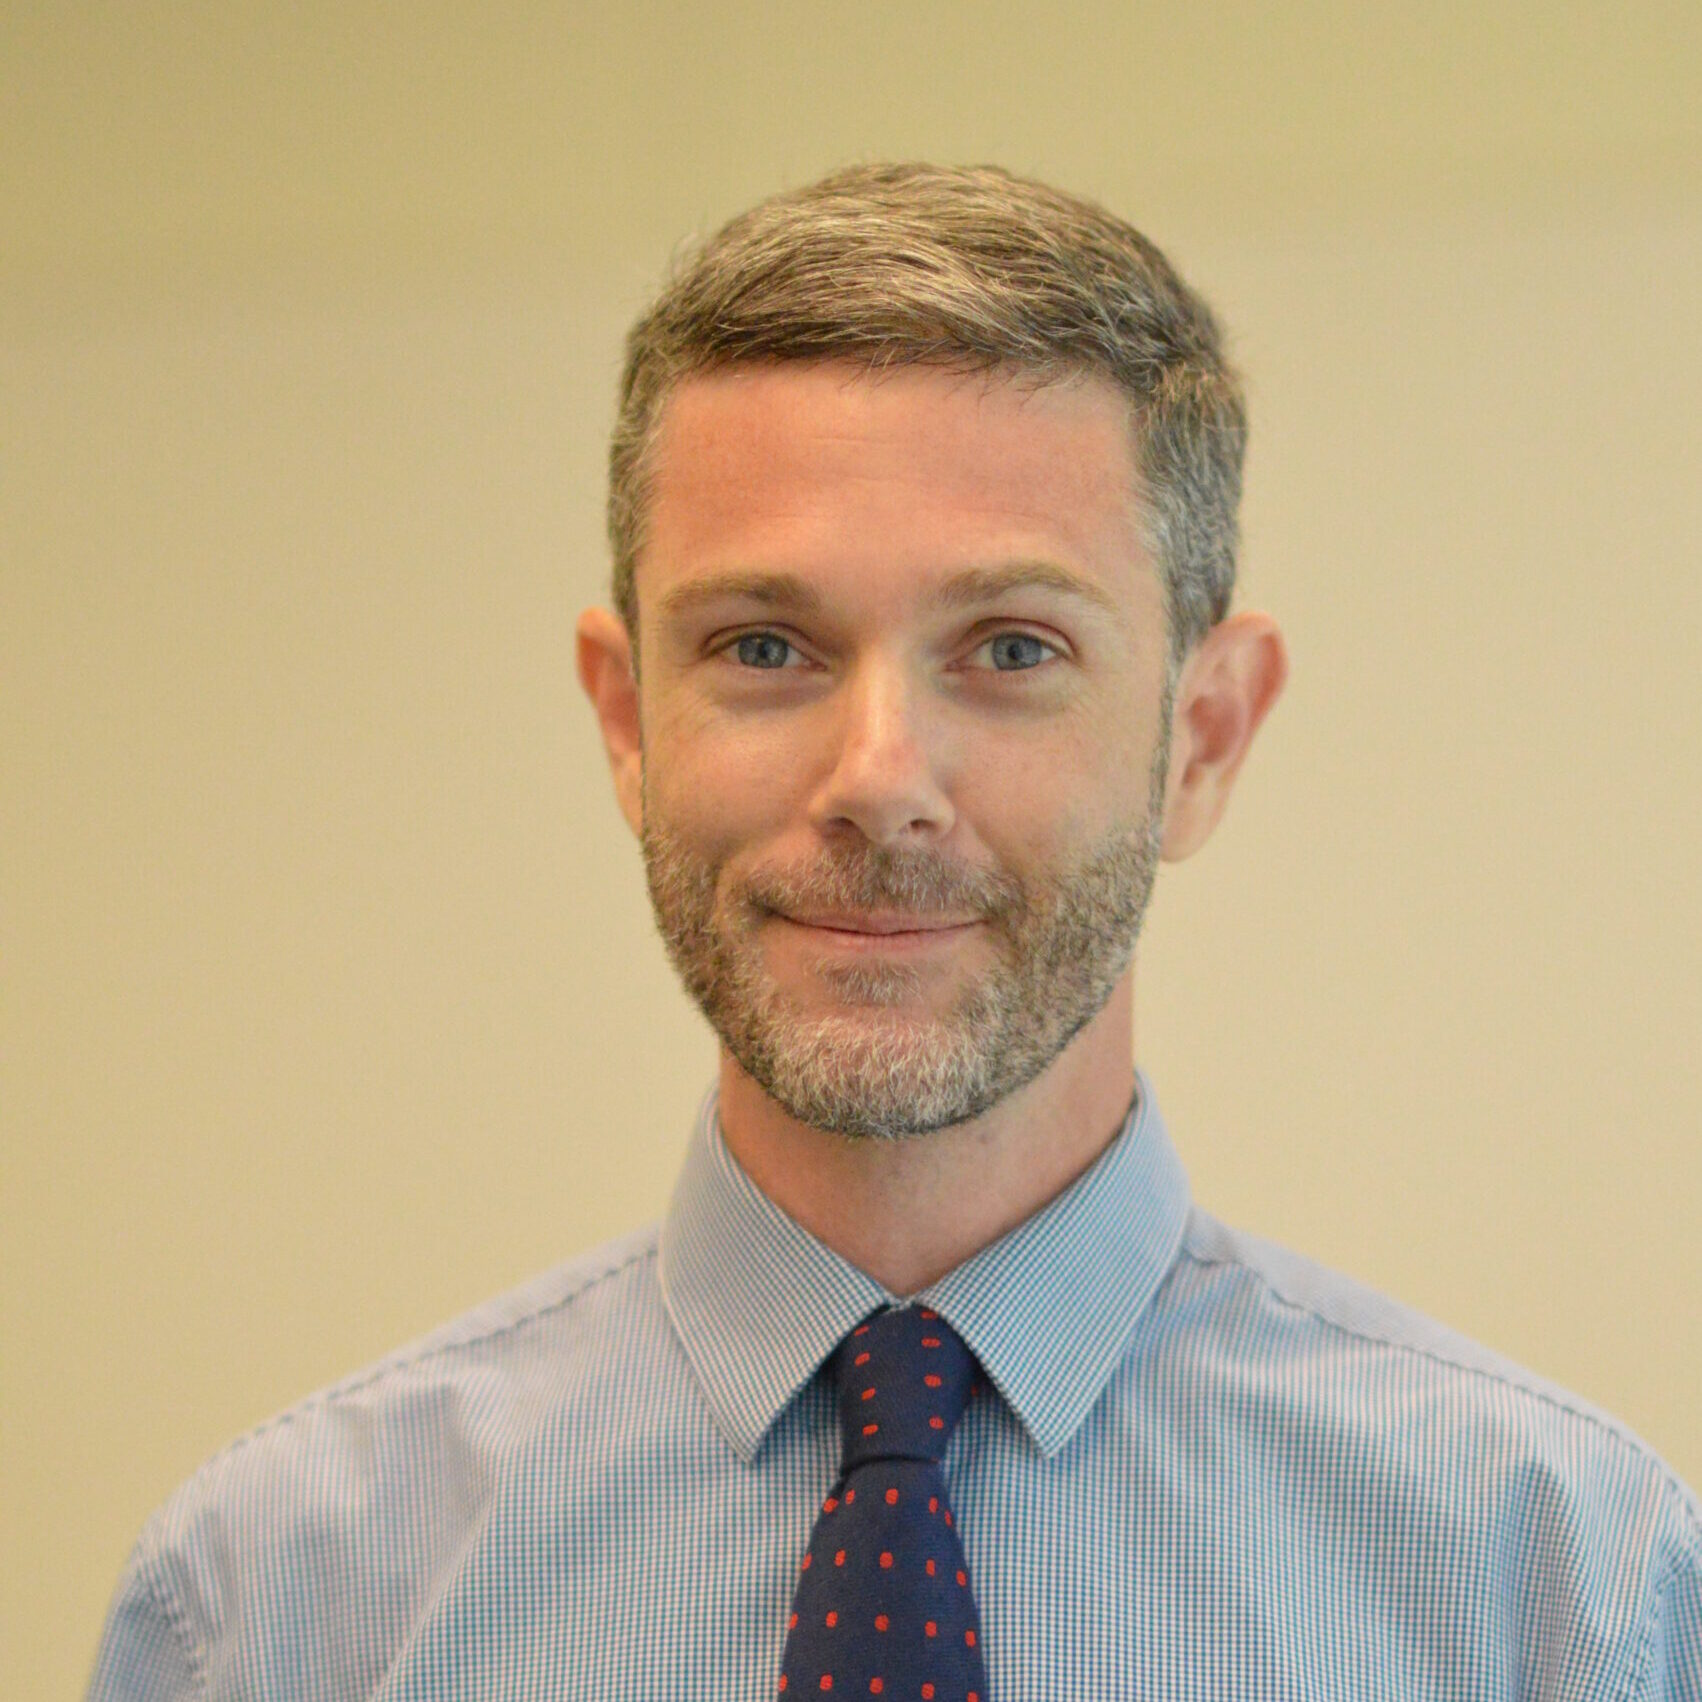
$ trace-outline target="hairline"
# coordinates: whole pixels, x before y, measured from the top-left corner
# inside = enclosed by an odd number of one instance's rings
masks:
[[[879,382],[899,371],[921,368],[994,383],[1004,382],[1034,391],[1098,382],[1121,401],[1132,500],[1141,543],[1162,584],[1168,688],[1173,690],[1187,653],[1178,653],[1178,609],[1174,607],[1174,572],[1161,520],[1142,461],[1144,417],[1152,398],[1137,396],[1105,364],[1082,357],[1061,357],[1054,362],[964,356],[860,358],[854,353],[831,352],[819,355],[780,354],[705,358],[683,363],[657,387],[634,466],[635,515],[634,546],[625,568],[632,610],[617,608],[628,635],[634,680],[639,674],[637,569],[647,547],[654,492],[655,457],[669,406],[684,384],[722,374],[795,368],[846,367],[852,380]]]

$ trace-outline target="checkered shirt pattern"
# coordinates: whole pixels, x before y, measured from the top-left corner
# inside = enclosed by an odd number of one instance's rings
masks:
[[[1366,1702],[1702,1702],[1702,1509],[1651,1450],[1591,1405],[1404,1308],[1196,1210],[1144,1073],[1125,1127],[1086,1173],[1033,1217],[913,1298],[892,1295],[814,1239],[756,1189],[728,1152],[708,1095],[666,1221],[573,1261],[264,1423],[205,1464],[144,1527],[111,1606],[89,1696],[107,1699],[505,1698],[520,1702],[727,1702],[773,1698],[800,1556],[841,1465],[841,1436],[827,1360],[860,1319],[910,1298],[939,1312],[978,1361],[988,1385],[953,1430],[941,1464],[978,1602],[995,1702]]]

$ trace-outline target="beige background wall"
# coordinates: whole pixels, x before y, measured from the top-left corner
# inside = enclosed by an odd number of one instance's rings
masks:
[[[1150,231],[1224,310],[1254,398],[1244,597],[1283,621],[1295,670],[1217,840],[1161,879],[1140,963],[1138,1048],[1207,1206],[1390,1290],[1620,1413],[1694,1483],[1702,1479],[1702,1180],[1697,1107],[1702,1095],[1702,477],[1702,12],[1689,3],[1376,6],[960,5],[289,7],[231,4],[4,8],[2,612],[3,616],[4,1548],[0,1692],[43,1698],[80,1688],[117,1569],[143,1517],[204,1456],[268,1413],[462,1308],[660,1209],[714,1048],[667,970],[570,661],[573,616],[603,588],[602,461],[621,335],[678,237],[847,158],[995,160],[1100,198]]]

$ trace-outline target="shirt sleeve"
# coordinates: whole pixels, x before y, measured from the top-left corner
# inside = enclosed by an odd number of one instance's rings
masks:
[[[179,1613],[165,1592],[164,1582],[153,1575],[146,1561],[144,1543],[139,1543],[120,1581],[106,1620],[85,1702],[187,1702],[207,1696],[200,1669]]]
[[[1692,1551],[1673,1571],[1659,1595],[1644,1681],[1634,1693],[1642,1702],[1702,1702],[1702,1552]]]

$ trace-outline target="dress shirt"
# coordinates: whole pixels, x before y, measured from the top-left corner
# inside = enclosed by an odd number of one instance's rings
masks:
[[[1090,1168],[1047,1206],[915,1297],[941,1312],[978,1358],[987,1378],[951,1438],[943,1466],[979,1601],[993,1702],[1582,1699],[1702,1699],[1702,1508],[1653,1454],[1606,1415],[1435,1324],[1197,1210],[1143,1073],[1125,1125]],[[710,1090],[665,1221],[571,1262],[266,1423],[207,1463],[145,1526],[110,1609],[92,1697],[523,1698],[739,1702],[773,1697],[799,1559],[840,1460],[839,1422],[823,1366],[843,1334],[892,1295],[803,1230],[754,1187],[726,1147]]]

